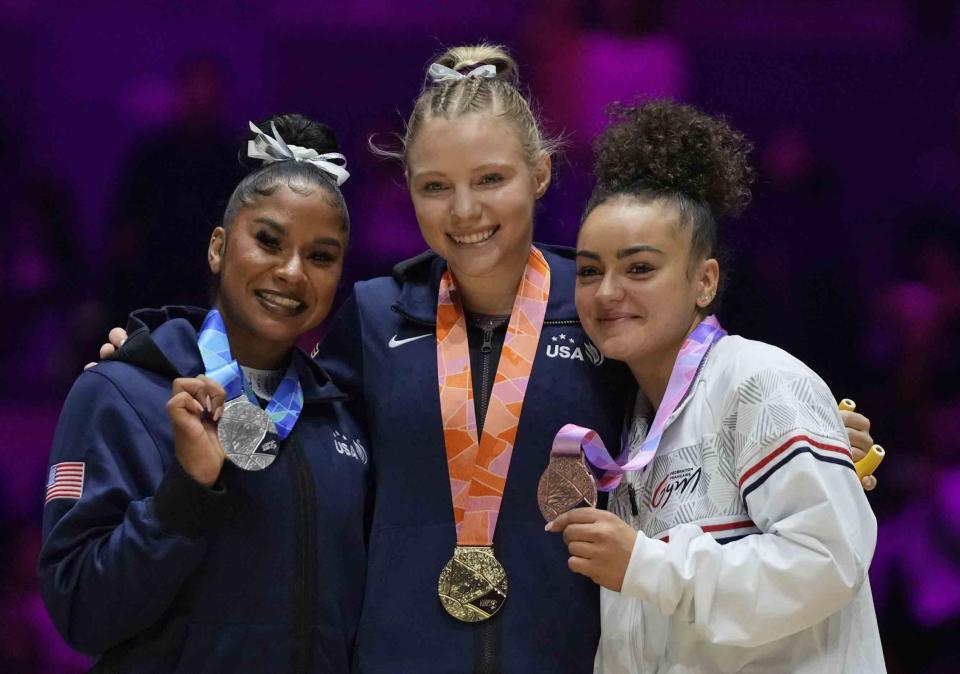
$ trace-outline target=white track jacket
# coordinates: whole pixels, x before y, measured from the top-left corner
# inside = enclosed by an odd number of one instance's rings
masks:
[[[597,673],[683,673],[740,672],[835,674],[876,674],[885,670],[867,572],[876,541],[876,521],[852,466],[846,433],[830,390],[814,372],[781,349],[731,335],[714,344],[685,399],[668,422],[656,457],[642,472],[628,474],[609,500],[609,509],[637,529],[638,535],[620,593],[601,589],[602,635],[596,661]],[[642,399],[630,429],[630,445],[636,451],[647,431],[649,410]]]

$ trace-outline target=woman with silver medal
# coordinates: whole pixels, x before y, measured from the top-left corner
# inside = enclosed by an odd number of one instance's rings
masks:
[[[352,660],[365,572],[364,509],[368,467],[363,435],[340,391],[310,357],[295,347],[296,339],[326,318],[339,283],[349,234],[349,220],[340,187],[349,175],[330,128],[298,115],[282,115],[251,126],[243,153],[253,168],[231,195],[221,225],[212,230],[207,255],[218,285],[213,308],[169,307],[132,313],[130,337],[114,356],[81,375],[64,406],[53,447],[39,571],[43,597],[58,629],[71,645],[94,656],[94,671],[347,671]]]

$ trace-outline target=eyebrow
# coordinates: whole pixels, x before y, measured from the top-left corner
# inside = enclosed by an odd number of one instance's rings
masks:
[[[639,245],[631,246],[619,249],[616,254],[617,259],[622,259],[638,253],[645,252],[660,254],[662,255],[663,251],[651,245],[641,244]]]
[[[321,245],[328,245],[333,246],[339,249],[343,248],[342,247],[342,243],[337,239],[332,237],[316,237],[313,241],[313,243]]]
[[[663,255],[663,251],[653,246],[642,244],[619,249],[616,254],[617,259],[622,259],[641,252],[649,252]],[[587,250],[578,249],[575,256],[588,258],[596,260],[600,260],[599,253]]]
[[[489,162],[469,170],[473,174],[481,173],[493,170],[501,171],[505,172],[511,169],[512,164],[508,162]],[[411,180],[415,182],[420,179],[439,177],[446,178],[448,174],[441,170],[435,169],[430,169],[417,172],[413,174]]]
[[[286,227],[271,218],[264,216],[259,216],[253,220],[253,222],[263,224],[281,234],[286,235],[287,231]],[[317,237],[313,239],[313,244],[334,246],[339,249],[343,249],[343,244],[339,239],[332,237]]]
[[[268,217],[264,216],[259,216],[252,221],[258,223],[265,225],[278,232],[282,234],[286,234],[287,232],[286,227],[285,227],[276,221]]]
[[[508,162],[489,162],[473,169],[473,172],[480,172],[492,170],[499,170],[503,171],[512,168],[512,164]]]

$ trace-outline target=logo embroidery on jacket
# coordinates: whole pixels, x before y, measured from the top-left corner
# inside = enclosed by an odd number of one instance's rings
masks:
[[[361,443],[357,439],[351,440],[345,435],[336,429],[333,434],[335,448],[339,454],[347,456],[357,460],[366,465],[368,461],[367,452]]]
[[[582,348],[576,345],[576,340],[565,333],[551,338],[551,343],[547,344],[546,353],[547,357],[573,360],[587,361],[597,367],[604,362],[604,358],[597,348],[588,338],[584,338]]]
[[[392,349],[396,348],[407,343],[415,341],[423,338],[432,336],[432,333],[427,333],[403,339],[398,339],[396,334],[388,341],[388,347]]]
[[[650,503],[651,507],[656,509],[666,505],[675,494],[679,496],[689,493],[694,493],[699,484],[702,472],[701,466],[695,469],[689,467],[671,471],[655,488]]]

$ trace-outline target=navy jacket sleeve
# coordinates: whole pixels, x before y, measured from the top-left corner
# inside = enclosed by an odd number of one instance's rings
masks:
[[[361,412],[365,404],[364,394],[363,353],[363,332],[359,305],[355,289],[345,301],[330,324],[323,340],[318,346],[316,360],[330,376],[340,390],[349,395],[355,412]]]
[[[93,369],[80,377],[67,397],[55,434],[50,463],[83,462],[85,472],[80,499],[55,498],[45,505],[43,521],[44,540],[38,567],[41,594],[55,624],[68,643],[82,652],[97,654],[149,627],[167,609],[185,580],[197,566],[206,551],[202,531],[219,516],[224,494],[203,488],[185,473],[168,448],[165,456],[138,411],[110,379]]]

